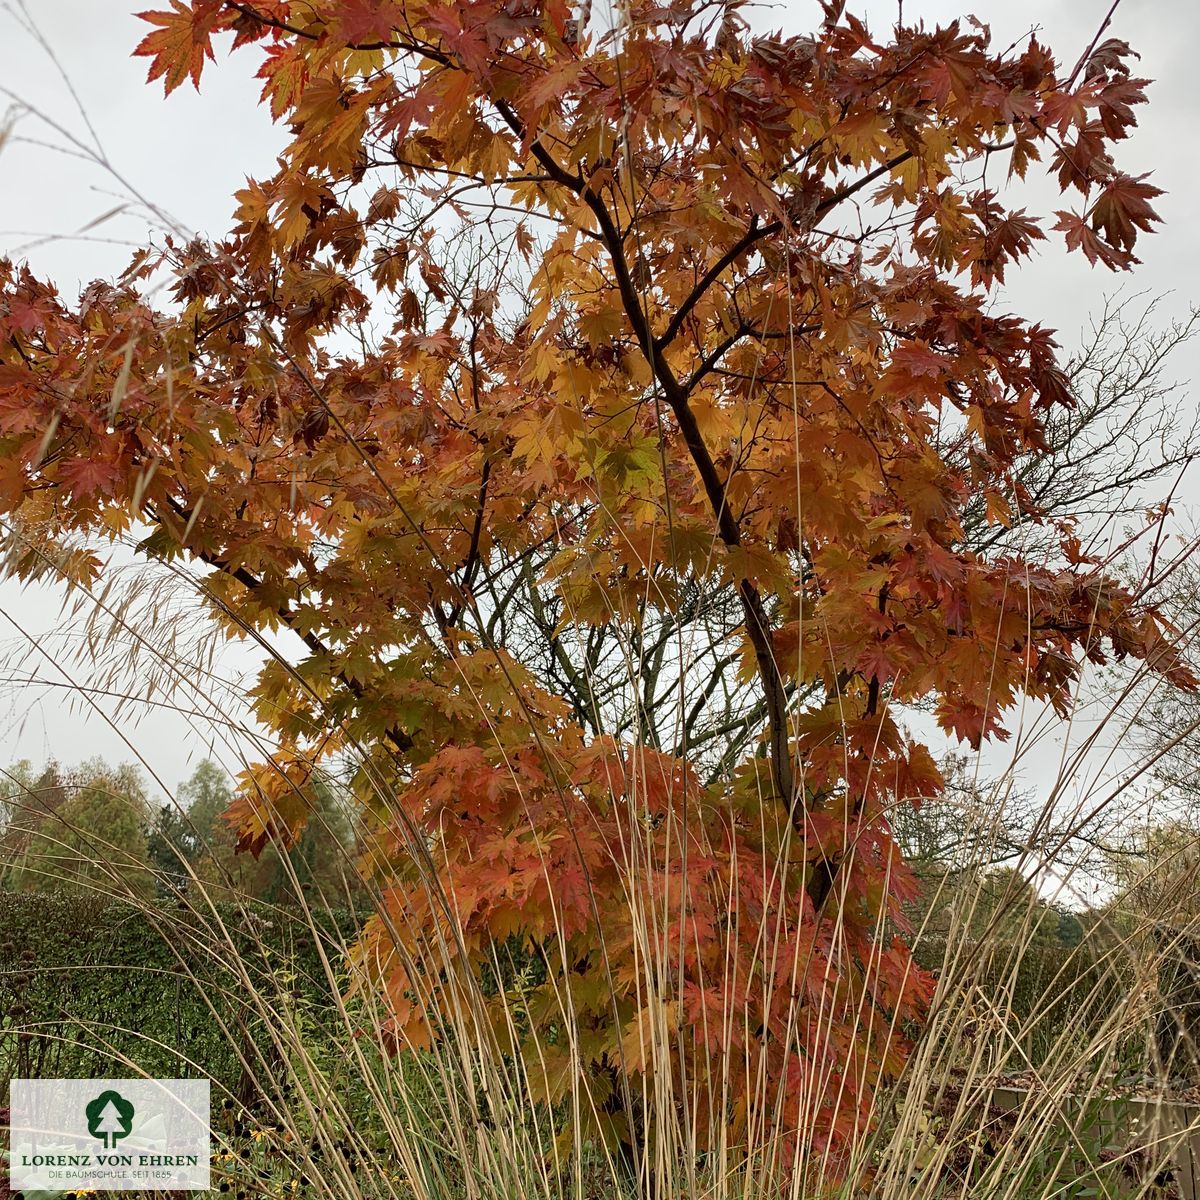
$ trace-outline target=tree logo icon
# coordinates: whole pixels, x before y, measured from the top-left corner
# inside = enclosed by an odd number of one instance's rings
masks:
[[[116,1091],[111,1089],[103,1092],[85,1106],[88,1130],[92,1137],[103,1140],[104,1148],[110,1150],[115,1148],[116,1142],[130,1134],[135,1110],[133,1104]]]

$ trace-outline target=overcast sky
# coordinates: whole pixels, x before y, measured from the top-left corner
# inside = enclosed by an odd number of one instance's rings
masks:
[[[130,10],[155,6],[150,0],[29,0],[28,7],[0,2],[0,89],[58,125],[57,130],[31,112],[19,118],[0,154],[0,251],[26,258],[70,299],[92,278],[112,276],[150,232],[148,220],[134,206],[85,229],[138,192],[187,229],[218,235],[227,229],[233,191],[248,177],[268,175],[285,138],[257,103],[253,50],[209,65],[200,95],[187,86],[163,101],[160,85],[145,86],[145,62],[128,57],[145,29]],[[1015,310],[1061,329],[1064,347],[1073,347],[1105,295],[1122,288],[1165,294],[1164,316],[1184,314],[1200,297],[1200,224],[1194,217],[1200,174],[1195,146],[1200,90],[1196,57],[1200,39],[1200,5],[1189,0],[1123,0],[1106,36],[1122,37],[1142,54],[1139,70],[1156,81],[1132,142],[1120,151],[1120,166],[1136,174],[1148,170],[1167,192],[1158,206],[1165,223],[1160,233],[1139,243],[1143,267],[1121,278],[1089,267],[1080,254],[1067,258],[1056,241],[1030,265],[1011,274],[1008,302]],[[179,715],[152,711],[134,728],[124,714],[112,724],[65,701],[60,689],[32,688],[9,681],[0,695],[0,764],[23,757],[74,761],[91,754],[130,760],[134,748],[168,785],[188,775],[197,758],[212,752],[211,738]],[[1036,27],[1063,62],[1073,63],[1092,38],[1112,0],[989,0],[965,9],[944,0],[904,0],[904,15],[939,23],[970,11],[992,26],[998,44],[1007,45]],[[0,638],[10,651],[28,635],[45,636],[55,628],[59,597],[48,588],[26,591],[0,586]],[[759,7],[756,24],[795,30],[811,24],[817,5],[806,2]],[[895,4],[850,4],[880,31],[894,18]],[[71,137],[103,154],[124,183],[73,153]],[[1175,373],[1184,380],[1194,377],[1199,355],[1191,349],[1176,360]],[[21,25],[32,14],[63,72]],[[1047,211],[1049,192],[1035,185],[1027,198],[1032,211]],[[217,756],[233,767],[233,755],[217,746]],[[248,660],[233,657],[224,664],[229,671]],[[39,674],[51,679],[54,670],[43,661]]]

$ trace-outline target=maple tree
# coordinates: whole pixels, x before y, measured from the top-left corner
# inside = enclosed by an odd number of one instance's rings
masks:
[[[1096,264],[1130,268],[1158,189],[1113,163],[1145,93],[1123,42],[1096,40],[1070,70],[1033,36],[1000,53],[979,23],[895,26],[882,40],[833,0],[813,36],[754,35],[734,4],[630,0],[612,31],[560,0],[172,0],[138,49],[168,91],[201,77],[224,37],[258,55],[264,102],[291,133],[276,174],[243,188],[226,238],[146,249],[115,283],[94,283],[71,305],[24,266],[0,267],[0,507],[32,540],[19,572],[52,555],[72,580],[90,586],[102,567],[87,538],[133,538],[144,555],[203,564],[207,598],[229,633],[294,631],[304,655],[264,665],[253,698],[280,751],[244,776],[231,816],[245,851],[300,835],[314,765],[353,752],[371,832],[362,865],[382,894],[357,956],[389,1001],[389,1034],[400,1048],[427,1045],[483,970],[503,981],[477,1004],[481,1031],[524,1054],[528,1089],[553,1104],[585,1078],[595,1130],[628,1146],[666,1069],[696,1129],[749,1141],[756,1098],[778,1111],[783,1155],[840,1155],[869,1119],[874,1088],[903,1067],[902,1025],[918,1018],[930,988],[894,932],[910,884],[886,814],[943,786],[932,755],[899,721],[904,705],[928,700],[943,728],[977,748],[1026,694],[1065,710],[1083,662],[1136,655],[1186,685],[1162,618],[1084,552],[1069,516],[1045,514],[1023,483],[1022,464],[1049,453],[1046,422],[1073,400],[1051,331],[996,308],[996,286],[1054,230]],[[1046,168],[1075,200],[1050,221],[1006,205],[1001,183]],[[1036,563],[1004,543],[970,544],[962,523],[981,508],[988,528],[1039,521],[1058,552]],[[501,968],[515,938],[539,969],[518,981]],[[669,700],[646,717],[644,663]],[[629,683],[594,685],[610,653]]]

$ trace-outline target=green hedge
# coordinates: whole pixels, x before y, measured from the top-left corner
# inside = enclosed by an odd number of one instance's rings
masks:
[[[9,1077],[106,1077],[141,1072],[157,1077],[203,1074],[247,1101],[252,1085],[241,1059],[270,1040],[238,974],[229,968],[231,955],[274,1005],[306,1008],[308,1029],[334,1028],[338,1021],[322,1022],[321,1011],[334,1003],[316,945],[322,941],[326,957],[335,964],[357,930],[355,915],[345,912],[320,915],[312,927],[295,913],[265,905],[221,905],[214,914],[197,914],[172,902],[141,906],[97,901],[83,894],[0,893],[0,1074]],[[1002,938],[993,944],[973,979],[994,1005],[1008,1010],[1013,1031],[1024,1025],[1023,1049],[1036,1062],[1052,1051],[1066,1026],[1096,1027],[1132,984],[1130,973],[1105,955],[1104,940],[1094,934],[1073,947],[1056,938],[1036,937],[1025,948],[1015,978]],[[914,949],[919,963],[938,973],[945,944],[941,938],[926,937]],[[231,932],[232,947],[212,934],[218,919]]]
[[[269,1043],[243,981],[230,967],[231,955],[274,1005],[299,1005],[318,1010],[334,1002],[317,949],[318,938],[333,963],[354,935],[357,919],[350,913],[327,914],[312,923],[271,906],[218,905],[217,914],[197,913],[174,903],[140,906],[101,901],[85,895],[0,893],[0,1070],[5,1077],[120,1077],[140,1071],[157,1077],[204,1074],[237,1095],[252,1087],[239,1055]],[[228,942],[214,933],[217,918],[232,932]]]
[[[1136,982],[1126,955],[1112,953],[1112,941],[1096,930],[1074,943],[1038,934],[1023,944],[1000,936],[985,944],[968,942],[964,949],[975,965],[967,973],[991,1012],[1006,1012],[1011,1035],[1031,1062],[1037,1064],[1062,1051],[1064,1036],[1081,1047],[1096,1037],[1110,1014],[1124,1004]],[[918,940],[913,953],[918,963],[935,975],[941,975],[946,945],[945,937],[933,936]],[[1129,1030],[1117,1057],[1131,1067],[1145,1055],[1145,1030]]]

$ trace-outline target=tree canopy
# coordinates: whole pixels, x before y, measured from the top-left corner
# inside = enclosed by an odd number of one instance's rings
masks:
[[[929,704],[943,729],[972,746],[999,736],[1022,695],[1066,709],[1082,663],[1134,656],[1190,685],[1159,614],[1084,549],[1073,520],[1030,489],[1028,465],[1052,453],[1047,428],[1075,403],[1051,332],[996,303],[1005,279],[1052,232],[1093,263],[1124,270],[1155,218],[1156,187],[1115,163],[1145,94],[1123,41],[1097,39],[1065,68],[1034,35],[998,51],[979,22],[904,23],[878,35],[833,0],[811,36],[754,34],[736,5],[632,0],[611,29],[559,0],[173,0],[138,49],[169,94],[229,44],[257,64],[265,102],[291,135],[274,176],[246,182],[226,237],[146,248],[116,282],[95,282],[72,304],[25,266],[0,265],[0,507],[23,538],[14,569],[31,573],[49,556],[73,582],[90,587],[102,569],[96,539],[132,539],[144,556],[199,564],[211,608],[231,636],[292,630],[303,650],[266,663],[253,697],[279,752],[243,776],[232,812],[244,851],[299,836],[312,811],[307,784],[322,760],[352,753],[372,827],[362,866],[383,897],[357,961],[381,986],[398,1046],[427,1045],[459,993],[516,937],[543,965],[519,996],[490,996],[491,1037],[525,1055],[530,1090],[554,1103],[584,1077],[599,1131],[616,1142],[636,1139],[636,1090],[665,1053],[696,1128],[745,1141],[748,1097],[779,1094],[786,1152],[837,1154],[869,1118],[874,1088],[903,1064],[902,1026],[919,1017],[929,986],[891,930],[911,889],[886,814],[943,787],[930,751],[902,727],[904,705]],[[1068,198],[1049,216],[1010,205],[1005,185],[1047,171]],[[967,532],[1038,525],[1038,556]]]
[[[99,903],[114,896],[146,897],[153,891],[153,874],[148,849],[150,810],[140,772],[126,764],[115,768],[95,758],[68,770],[51,763],[36,775],[24,761],[7,772],[7,813],[0,841],[5,886],[20,891],[72,891],[93,893]]]

